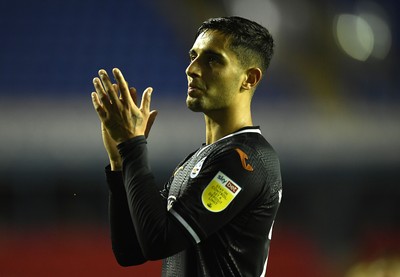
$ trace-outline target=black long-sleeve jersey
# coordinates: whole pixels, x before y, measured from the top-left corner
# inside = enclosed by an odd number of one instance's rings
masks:
[[[107,171],[107,178],[110,190],[110,218],[112,246],[117,261],[124,266],[140,264],[149,260],[163,259],[163,276],[264,276],[266,267],[273,224],[281,200],[282,192],[281,177],[278,159],[274,150],[261,134],[258,127],[246,127],[209,145],[204,145],[179,164],[168,182],[160,193],[157,188],[148,162],[146,141],[144,137],[137,137],[118,145],[123,161],[123,173]]]

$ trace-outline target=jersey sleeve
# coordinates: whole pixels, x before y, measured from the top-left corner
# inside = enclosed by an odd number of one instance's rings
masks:
[[[196,242],[200,242],[229,223],[236,216],[242,211],[246,209],[250,209],[252,205],[256,205],[258,201],[265,201],[269,194],[269,187],[267,181],[267,174],[263,164],[256,154],[250,149],[245,150],[237,147],[233,147],[223,151],[214,157],[207,157],[199,173],[192,176],[189,180],[188,190],[176,201],[170,211],[192,236]]]
[[[138,265],[147,261],[143,254],[136,235],[136,232],[133,225],[130,214],[122,176],[122,172],[114,172],[110,170],[110,165],[105,168],[107,182],[109,189],[109,215],[112,247],[114,255],[118,263],[122,266]]]
[[[160,194],[148,162],[147,146],[147,142],[144,136],[139,136],[118,145],[123,161],[123,181],[126,194],[128,208],[135,233],[144,257],[148,260],[156,260],[165,258],[177,253],[187,248],[192,245],[192,241],[180,224],[167,210],[165,200]]]

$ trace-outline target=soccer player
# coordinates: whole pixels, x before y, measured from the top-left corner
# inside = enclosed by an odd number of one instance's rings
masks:
[[[178,165],[161,192],[157,188],[148,160],[146,138],[158,112],[150,110],[152,88],[147,88],[143,93],[140,106],[136,106],[136,91],[128,85],[119,69],[112,69],[116,84],[113,84],[105,70],[99,70],[99,76],[93,79],[95,90],[92,94],[92,102],[102,123],[103,140],[111,163],[106,169],[109,192],[111,236],[114,255],[121,266],[139,265],[149,260],[163,259],[162,271],[164,276],[264,276],[266,267],[273,224],[281,200],[282,190],[279,162],[274,150],[262,135],[259,127],[253,126],[251,112],[251,101],[255,90],[266,71],[273,53],[273,39],[265,28],[256,23],[240,17],[225,17],[206,20],[199,28],[193,45],[189,52],[190,62],[186,70],[188,85],[186,104],[190,110],[204,113],[206,132],[206,142],[188,156]]]

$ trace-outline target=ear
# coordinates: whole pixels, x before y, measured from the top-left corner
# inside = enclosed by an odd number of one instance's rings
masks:
[[[262,77],[262,73],[261,69],[256,67],[257,68],[252,68],[248,69],[246,73],[246,77],[242,84],[241,88],[244,90],[249,90],[253,89],[257,86],[260,81]]]

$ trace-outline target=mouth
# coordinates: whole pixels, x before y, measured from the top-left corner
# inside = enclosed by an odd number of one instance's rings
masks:
[[[189,84],[188,87],[188,95],[191,97],[197,97],[201,95],[203,90],[204,90],[203,88],[197,85],[193,84]]]

